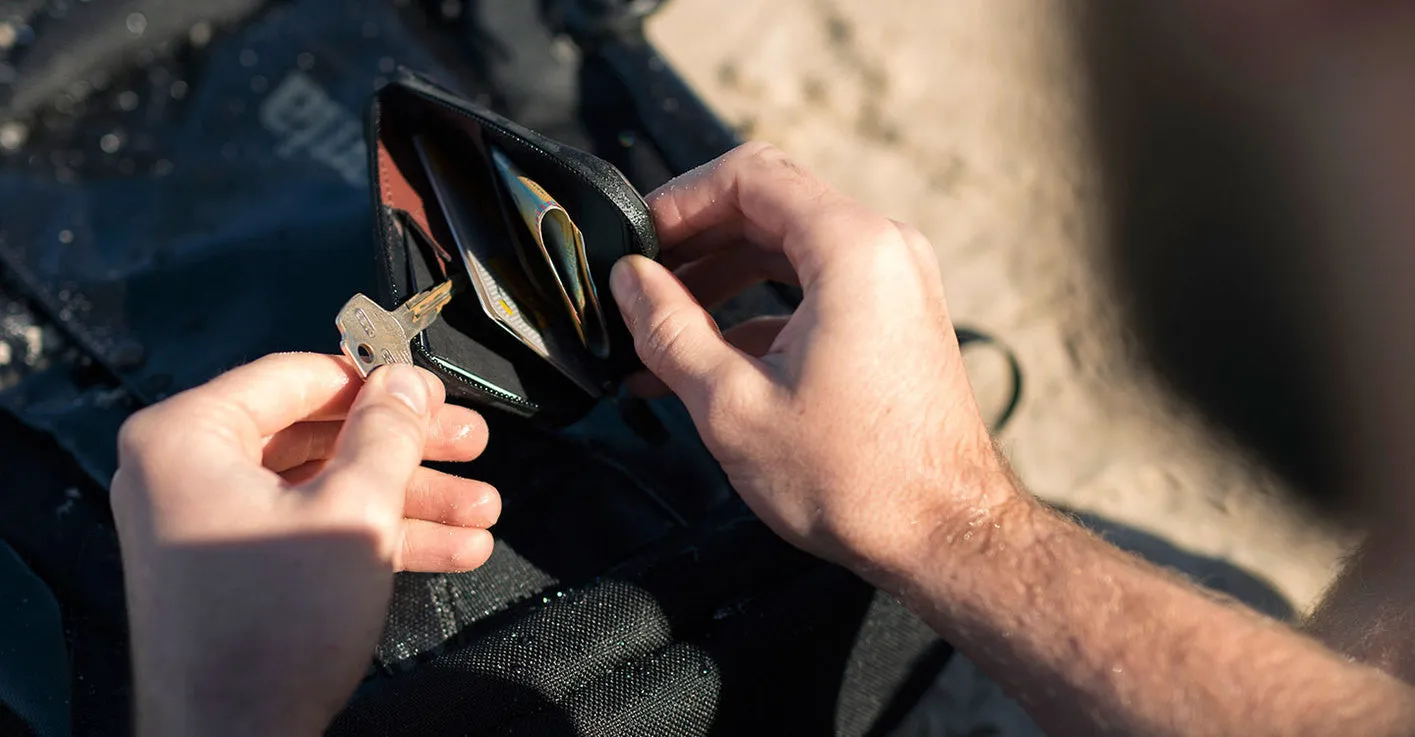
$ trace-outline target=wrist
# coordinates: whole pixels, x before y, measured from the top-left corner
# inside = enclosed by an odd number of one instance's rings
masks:
[[[1037,503],[1025,492],[986,435],[979,442],[959,453],[953,462],[939,468],[931,477],[921,480],[915,493],[918,499],[913,512],[892,523],[870,548],[859,550],[850,567],[864,579],[882,590],[897,594],[911,587],[911,582],[938,566],[941,556],[952,566],[967,565],[973,557],[990,557],[994,548],[1011,544],[1007,537],[1024,528]]]

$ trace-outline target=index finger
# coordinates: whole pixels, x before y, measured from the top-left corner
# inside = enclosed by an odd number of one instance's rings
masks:
[[[694,248],[708,251],[744,239],[763,249],[784,252],[807,290],[823,269],[832,263],[837,255],[855,245],[868,246],[883,234],[898,235],[890,223],[792,162],[784,153],[766,143],[748,143],[664,185],[648,196],[662,247],[669,251],[695,241]]]
[[[181,393],[144,411],[156,419],[164,416],[209,418],[244,449],[258,456],[263,438],[304,420],[329,420],[341,418],[349,409],[363,384],[352,364],[342,357],[309,353],[283,353],[270,355],[234,369],[204,384]]]

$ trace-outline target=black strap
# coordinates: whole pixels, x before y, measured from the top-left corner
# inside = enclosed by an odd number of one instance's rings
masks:
[[[1002,411],[989,424],[991,431],[995,433],[1001,431],[1012,418],[1021,400],[1023,388],[1023,376],[1020,363],[1014,351],[1005,344],[988,334],[969,328],[957,327],[955,331],[960,348],[965,350],[969,345],[990,345],[1001,351],[1009,365],[1011,376],[1012,388],[1009,400]]]

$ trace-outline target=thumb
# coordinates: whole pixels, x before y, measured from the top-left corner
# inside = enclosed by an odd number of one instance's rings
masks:
[[[610,286],[634,340],[636,350],[646,367],[690,407],[699,406],[713,387],[748,366],[748,359],[724,340],[715,322],[674,275],[663,266],[642,256],[631,255],[618,260],[611,273]]]
[[[423,459],[425,441],[431,419],[444,401],[444,390],[440,381],[426,371],[409,365],[392,364],[376,369],[360,390],[341,429],[332,457],[314,484],[318,492],[339,495],[342,502],[362,503],[370,509],[394,514],[390,522],[402,517],[403,493]]]

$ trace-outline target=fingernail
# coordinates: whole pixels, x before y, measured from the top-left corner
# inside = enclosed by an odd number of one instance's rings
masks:
[[[622,307],[626,306],[632,298],[633,294],[636,290],[636,275],[632,273],[635,267],[629,263],[634,257],[626,256],[618,260],[613,266],[610,277],[610,285],[613,295]]]
[[[418,415],[427,414],[429,401],[429,389],[421,371],[410,365],[392,364],[382,369],[384,385],[389,394],[402,401]]]

